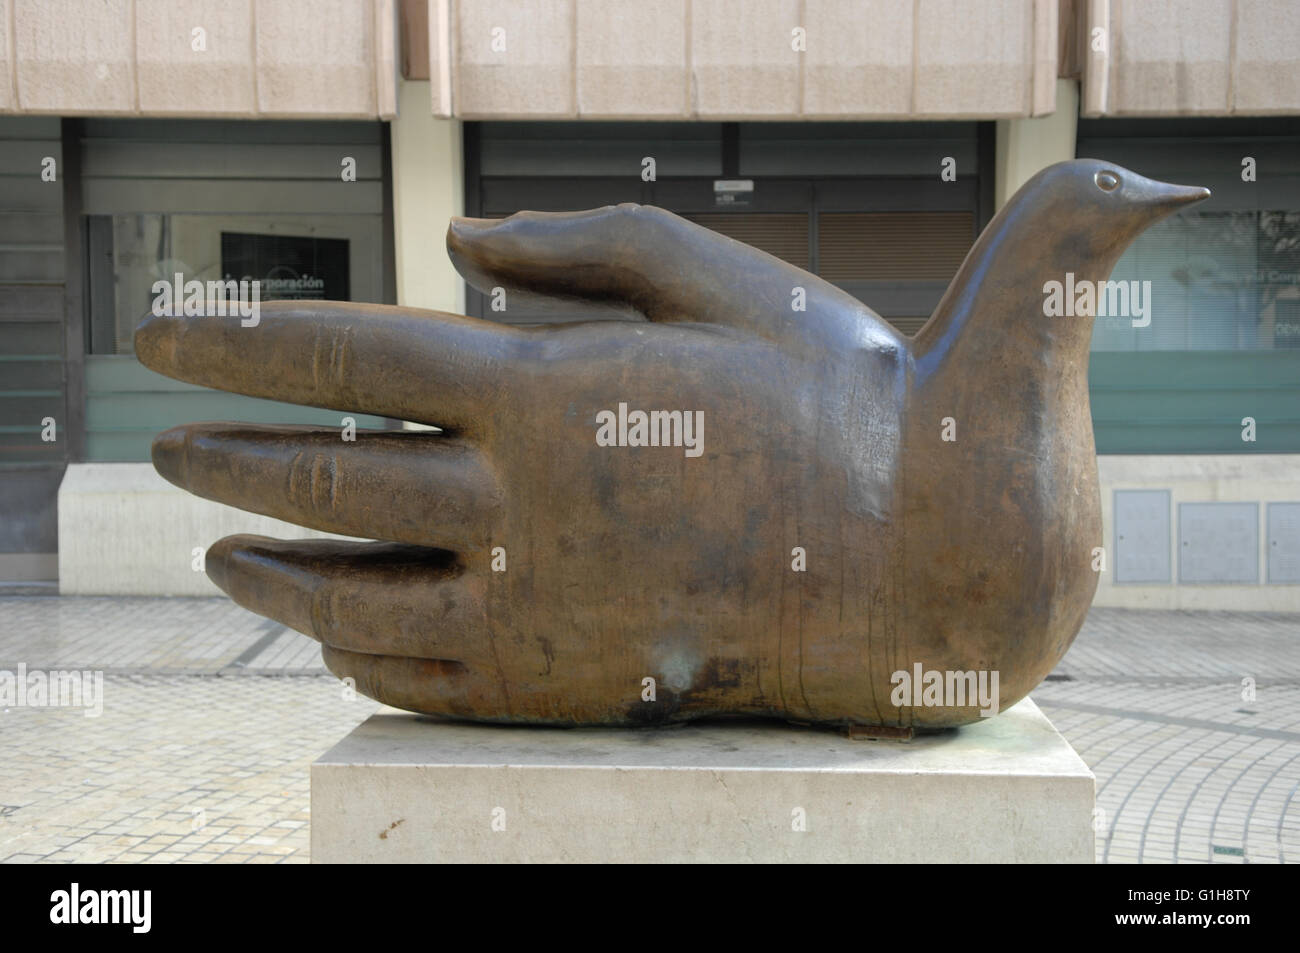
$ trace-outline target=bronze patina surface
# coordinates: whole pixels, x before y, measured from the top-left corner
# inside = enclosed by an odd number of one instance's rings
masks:
[[[523,212],[500,221],[455,219],[446,239],[455,266],[476,288],[629,305],[646,320],[523,328],[413,308],[325,302],[264,303],[256,328],[229,316],[148,316],[136,333],[136,353],[147,366],[172,377],[247,395],[434,424],[444,432],[362,432],[350,443],[338,431],[201,422],[161,433],[152,454],[161,475],[198,495],[317,529],[380,542],[226,537],[207,551],[208,575],[237,602],[320,640],[328,667],[370,697],[404,709],[477,721],[572,725],[651,725],[728,712],[831,725],[913,729],[972,723],[980,705],[894,700],[898,671],[998,673],[998,708],[1010,707],[1046,677],[1076,636],[1098,583],[1092,560],[1103,538],[1087,379],[1092,317],[1045,317],[1045,283],[1104,281],[1127,245],[1149,225],[1209,192],[1155,182],[1108,163],[1078,159],[1047,168],[1025,185],[979,237],[931,319],[913,339],[901,335],[853,297],[809,273],[656,208],[626,205],[564,215]],[[693,431],[669,430],[658,446],[632,446],[642,435],[634,411],[678,411]]]

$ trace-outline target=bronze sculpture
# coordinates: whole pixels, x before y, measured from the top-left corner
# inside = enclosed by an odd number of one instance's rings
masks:
[[[198,495],[317,529],[384,542],[226,537],[207,552],[208,575],[238,603],[321,640],[327,667],[372,698],[413,711],[482,721],[566,725],[648,725],[730,713],[900,732],[970,723],[982,713],[974,696],[932,704],[918,690],[898,704],[899,673],[992,673],[1001,680],[994,712],[1024,698],[1058,662],[1079,630],[1097,584],[1093,550],[1103,542],[1086,373],[1091,317],[1045,317],[1044,285],[1055,280],[1103,282],[1128,244],[1149,225],[1209,192],[1155,182],[1108,163],[1080,159],[1046,168],[1020,190],[979,237],[929,322],[909,340],[852,297],[803,270],[653,207],[619,206],[563,215],[523,212],[501,221],[453,220],[447,246],[458,269],[475,287],[627,305],[647,320],[525,328],[411,308],[325,302],[265,303],[256,328],[226,316],[147,316],[135,337],[144,364],[171,377],[250,395],[435,424],[444,432],[371,432],[345,443],[337,431],[211,423],[175,428],[156,438],[153,459],[162,476]]]

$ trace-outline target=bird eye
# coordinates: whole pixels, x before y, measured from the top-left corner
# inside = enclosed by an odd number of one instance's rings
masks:
[[[1118,176],[1111,172],[1105,171],[1100,171],[1094,176],[1097,186],[1102,190],[1107,192],[1114,191],[1120,184]]]

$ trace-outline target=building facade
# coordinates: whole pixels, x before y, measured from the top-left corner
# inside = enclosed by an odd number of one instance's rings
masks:
[[[1098,604],[1300,611],[1300,11],[1288,0],[977,0],[411,0],[0,0],[0,581],[82,594],[215,594],[200,568],[202,546],[232,531],[302,536],[303,530],[199,500],[163,482],[146,462],[153,433],[203,418],[339,425],[339,414],[207,391],[147,372],[132,355],[131,332],[159,280],[257,278],[272,296],[389,302],[520,322],[628,317],[566,307],[496,312],[454,273],[443,249],[447,218],[637,202],[659,205],[788,260],[848,290],[909,335],[928,317],[978,232],[1023,182],[1047,164],[1077,156],[1104,158],[1153,178],[1211,187],[1213,198],[1148,231],[1122,259],[1113,277],[1142,291],[1143,307],[1096,319],[1089,377],[1106,521]],[[358,417],[358,427],[399,427],[401,422]]]

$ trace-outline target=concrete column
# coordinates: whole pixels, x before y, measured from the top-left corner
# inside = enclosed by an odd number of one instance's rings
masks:
[[[998,209],[1035,173],[1049,165],[1075,157],[1079,94],[1077,81],[1057,79],[1055,112],[1038,118],[1001,120],[996,123],[995,180],[995,201]]]
[[[430,110],[431,92],[429,81],[401,80],[398,91],[398,116],[391,122],[392,171],[397,294],[398,305],[465,313],[465,285],[446,254],[445,237],[450,217],[464,214],[464,174],[461,121],[435,118]],[[405,421],[404,429],[431,429],[424,425]]]
[[[430,107],[431,90],[428,81],[401,81],[398,116],[391,124],[393,194],[397,292],[400,305],[464,313],[464,284],[452,266],[445,251],[445,235],[450,217],[464,213],[464,188],[461,121],[433,118]]]

